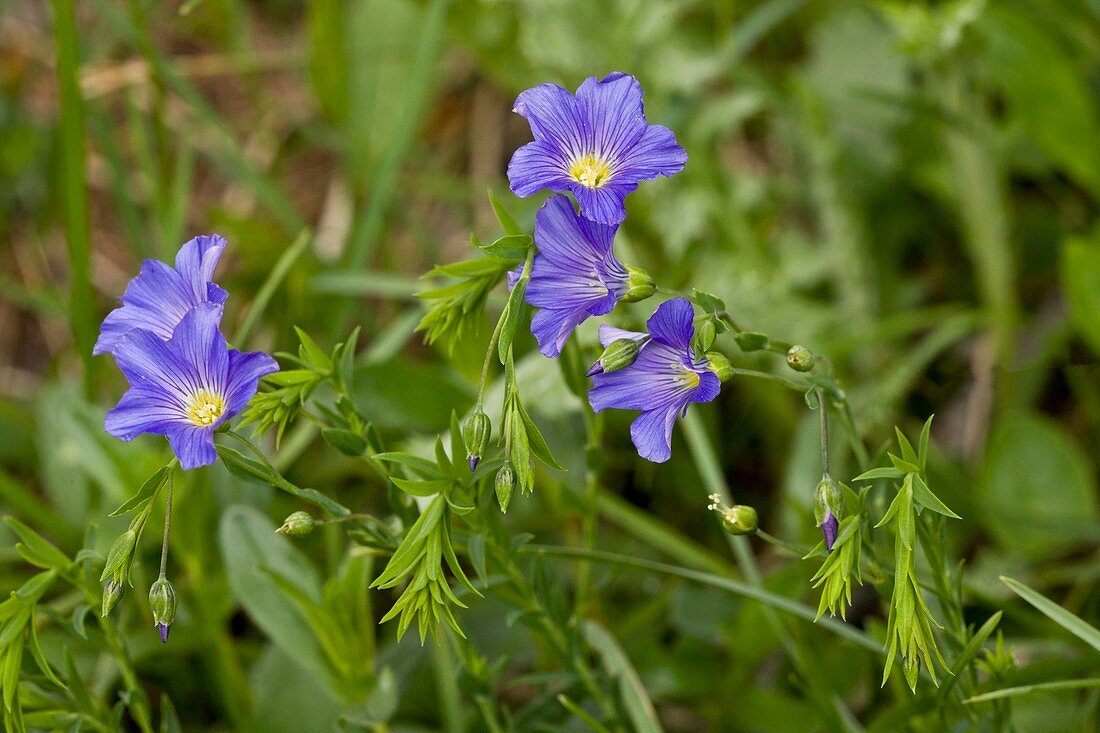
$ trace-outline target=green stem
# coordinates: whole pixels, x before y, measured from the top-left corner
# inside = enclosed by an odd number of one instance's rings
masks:
[[[582,518],[582,547],[594,550],[598,525],[598,517],[601,465],[600,452],[603,434],[603,413],[591,413],[585,409],[584,414],[587,438],[586,445],[586,472],[584,502]],[[590,597],[590,567],[587,561],[578,562],[575,598],[575,614],[579,618],[584,616],[584,609]]]
[[[448,649],[442,639],[436,638],[431,645],[432,666],[434,674],[443,724],[443,730],[447,733],[462,733],[465,729],[463,722],[458,686]]]
[[[76,15],[75,0],[53,0],[58,85],[60,101],[60,133],[61,183],[64,223],[67,237],[70,285],[69,314],[76,347],[83,366],[83,385],[85,397],[91,397],[94,385],[94,366],[91,353],[95,338],[95,322],[97,311],[92,293],[90,231],[85,164],[85,124],[83,100],[78,85],[80,54]]]
[[[166,566],[168,554],[172,510],[173,494],[174,471],[169,473],[166,488],[166,505],[165,516],[159,572],[159,577],[163,580],[166,576]]]

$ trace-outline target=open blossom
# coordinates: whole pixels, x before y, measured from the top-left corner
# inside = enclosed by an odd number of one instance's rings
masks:
[[[639,181],[677,173],[684,168],[687,156],[671,131],[663,126],[647,124],[642,99],[642,88],[636,78],[617,71],[600,80],[590,76],[578,89],[575,96],[556,84],[543,84],[521,92],[513,109],[529,121],[535,140],[516,151],[507,168],[512,193],[525,198],[543,189],[574,193],[584,217],[605,224],[618,225],[625,217],[624,198],[635,189]]]
[[[692,305],[684,298],[675,298],[660,305],[647,322],[648,337],[632,365],[610,373],[598,373],[593,378],[594,386],[589,393],[589,402],[596,412],[611,408],[643,411],[631,425],[632,440],[641,457],[654,462],[664,462],[670,458],[672,429],[677,418],[683,415],[691,404],[711,401],[719,394],[720,381],[705,359],[697,359],[690,344],[694,333]],[[601,330],[601,339],[605,345],[622,338],[645,339],[644,334],[608,328]]]
[[[528,303],[539,309],[532,318],[531,327],[541,353],[548,357],[557,357],[573,330],[588,317],[608,314],[627,291],[628,272],[612,252],[612,243],[617,227],[593,222],[577,215],[568,197],[558,195],[550,198],[536,214],[534,238],[539,250],[533,261],[525,298]]]
[[[106,414],[105,425],[107,432],[127,442],[142,433],[165,435],[184,470],[214,463],[216,459],[214,432],[223,423],[241,411],[256,392],[260,378],[279,370],[273,357],[261,352],[244,353],[229,349],[219,329],[223,306],[212,303],[200,303],[186,313],[166,342],[153,332],[139,329],[130,330],[114,347],[115,360],[131,385],[116,407]]]
[[[159,260],[144,260],[138,275],[130,281],[121,299],[123,305],[109,313],[102,325],[99,337],[93,349],[93,354],[112,353],[126,334],[136,328],[151,331],[164,341],[170,338],[176,326],[193,306],[206,302],[218,304],[226,300],[227,292],[210,281],[227,241],[219,235],[205,235],[194,238],[183,245],[177,254],[174,268]]]

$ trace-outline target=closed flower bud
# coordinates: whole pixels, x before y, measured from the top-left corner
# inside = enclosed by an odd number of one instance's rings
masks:
[[[466,421],[462,429],[463,438],[467,451],[467,455],[470,471],[474,472],[491,436],[491,422],[489,418],[482,410],[478,409]]]
[[[827,550],[831,552],[835,543],[839,527],[839,520],[842,514],[843,499],[839,484],[829,476],[823,476],[817,487],[814,496],[814,510],[817,526],[821,527]]]
[[[792,369],[799,372],[807,372],[811,370],[815,363],[815,356],[811,350],[801,345],[794,345],[789,350],[786,358],[788,366]]]
[[[124,594],[124,585],[112,578],[104,583],[103,588],[101,617],[107,617],[113,608]]]
[[[758,516],[756,511],[753,507],[746,505],[737,505],[723,509],[722,514],[722,526],[725,531],[733,535],[745,535],[755,533],[758,527]]]
[[[628,276],[626,284],[628,289],[622,299],[624,302],[637,302],[645,299],[653,295],[657,289],[654,281],[650,275],[644,270],[630,266],[626,266]]]
[[[624,338],[613,341],[604,351],[599,358],[586,372],[586,376],[593,376],[600,373],[611,373],[631,365],[636,359],[641,348],[638,341],[634,339]]]
[[[510,463],[505,463],[498,471],[495,478],[495,491],[502,513],[506,513],[516,482],[514,471]]]
[[[712,318],[708,318],[698,325],[695,337],[699,351],[705,352],[711,347],[716,337],[717,331],[715,323]]]
[[[710,370],[714,372],[720,382],[727,382],[734,374],[734,369],[728,358],[724,355],[718,352],[711,351],[704,354]]]
[[[151,587],[149,595],[149,601],[155,625],[160,633],[162,644],[167,642],[170,627],[174,620],[177,604],[177,599],[175,591],[172,585],[162,574]]]
[[[296,511],[287,516],[283,523],[275,532],[289,536],[302,536],[310,533],[316,525],[314,518],[307,512],[303,511]]]

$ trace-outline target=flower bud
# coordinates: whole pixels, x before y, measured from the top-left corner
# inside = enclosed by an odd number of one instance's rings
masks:
[[[711,351],[706,353],[705,357],[708,363],[708,368],[715,373],[720,382],[724,383],[734,376],[734,369],[728,358],[724,355],[718,352]]]
[[[646,299],[655,293],[656,287],[653,278],[644,270],[630,266],[626,266],[628,276],[626,284],[628,289],[622,299],[624,302],[637,302]]]
[[[514,490],[516,481],[514,471],[510,463],[506,462],[498,471],[495,478],[495,491],[502,513],[506,513],[509,504]]]
[[[789,350],[786,357],[787,363],[790,368],[799,372],[807,372],[811,370],[815,363],[815,356],[811,350],[801,345],[794,345]]]
[[[314,518],[307,512],[303,511],[296,511],[287,516],[283,523],[275,532],[289,536],[300,536],[308,534],[313,530],[316,525]]]
[[[814,495],[814,510],[817,526],[821,527],[827,549],[831,552],[835,543],[839,527],[839,519],[841,518],[843,498],[838,483],[827,475],[820,480]]]
[[[150,589],[149,598],[150,607],[153,615],[155,626],[159,631],[162,643],[167,643],[170,627],[174,620],[177,606],[177,599],[175,591],[172,585],[162,574],[154,583]]]
[[[599,358],[586,372],[586,376],[593,376],[600,373],[610,373],[631,365],[636,359],[641,348],[638,340],[627,338],[614,340],[604,351]]]
[[[699,352],[706,352],[713,344],[717,334],[716,324],[712,318],[708,318],[700,323],[696,331],[695,337]]]
[[[123,584],[112,578],[103,583],[102,604],[101,617],[107,617],[113,608],[122,597],[125,589]]]
[[[474,472],[491,436],[491,422],[488,416],[479,408],[467,419],[463,427],[462,434],[467,451],[467,455],[470,471]]]
[[[722,510],[722,526],[725,531],[733,535],[745,535],[755,533],[758,527],[758,516],[756,511],[753,507],[746,505],[735,505]]]

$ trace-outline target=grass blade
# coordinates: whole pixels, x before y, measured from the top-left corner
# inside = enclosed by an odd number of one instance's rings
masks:
[[[1049,618],[1100,652],[1100,631],[1083,620],[1022,583],[1006,576],[1000,576],[1000,580],[1014,592]]]

